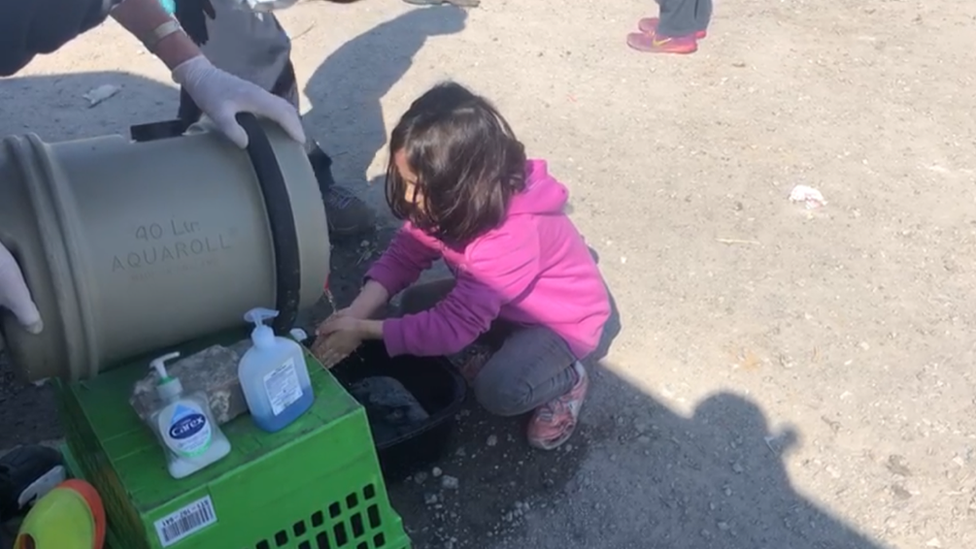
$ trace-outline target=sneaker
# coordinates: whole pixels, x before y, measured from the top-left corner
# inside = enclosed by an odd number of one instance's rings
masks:
[[[579,412],[587,392],[589,383],[587,374],[582,364],[578,360],[572,365],[576,376],[576,381],[572,388],[564,395],[553,400],[535,410],[528,426],[527,433],[528,441],[531,446],[544,450],[552,450],[557,448],[567,441],[572,435],[576,428]]]
[[[7,519],[21,514],[31,505],[65,480],[66,474],[60,452],[52,448],[38,445],[16,447],[0,459],[0,513]]]
[[[690,35],[681,37],[668,37],[640,32],[638,33],[630,33],[627,37],[627,45],[634,49],[643,52],[654,53],[690,54],[697,51],[697,41],[694,35]]]
[[[311,164],[321,190],[331,236],[342,237],[354,236],[371,231],[375,226],[375,215],[368,205],[350,191],[339,186],[335,182],[331,171],[332,159],[316,144],[308,154],[308,159]]]
[[[327,189],[323,199],[330,231],[330,235],[338,237],[346,237],[358,235],[372,231],[375,227],[375,215],[368,205],[348,190],[338,186],[333,186]]]
[[[640,31],[646,34],[655,34],[660,21],[658,17],[641,18],[638,23],[638,27]],[[699,40],[707,38],[707,30],[696,31],[694,35],[695,39]]]

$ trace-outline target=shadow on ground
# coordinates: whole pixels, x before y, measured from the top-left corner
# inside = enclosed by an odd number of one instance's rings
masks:
[[[410,68],[414,57],[430,37],[458,33],[464,29],[467,16],[466,10],[444,6],[415,9],[381,24],[345,43],[331,54],[309,78],[304,91],[313,108],[305,115],[306,125],[321,142],[326,151],[335,157],[339,179],[344,174],[357,184],[367,182],[367,172],[374,155],[386,144],[388,136],[381,101]]]
[[[654,547],[680,549],[878,549],[882,548],[794,491],[782,460],[798,439],[794,431],[772,432],[759,405],[741,396],[727,393],[716,394],[699,403],[692,416],[684,418],[614,373],[614,368],[602,362],[588,364],[592,376],[591,391],[577,434],[563,448],[549,453],[530,449],[524,439],[525,418],[500,418],[489,415],[470,397],[458,417],[458,431],[448,453],[437,465],[389,487],[394,506],[401,513],[417,549],[533,547],[559,549],[582,547],[617,549]],[[615,310],[608,339],[595,355],[602,357],[621,327]]]

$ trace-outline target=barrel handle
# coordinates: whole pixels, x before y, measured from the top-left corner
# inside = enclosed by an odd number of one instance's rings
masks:
[[[279,313],[272,323],[272,327],[277,335],[287,337],[297,318],[301,286],[301,267],[297,232],[290,198],[286,184],[275,154],[267,135],[256,117],[249,113],[240,113],[235,117],[248,136],[247,152],[261,188],[270,227],[275,261],[276,309]]]

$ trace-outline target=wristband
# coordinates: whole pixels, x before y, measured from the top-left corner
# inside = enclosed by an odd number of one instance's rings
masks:
[[[140,37],[141,41],[148,51],[155,53],[155,48],[161,40],[173,34],[183,31],[182,27],[174,18],[159,25],[147,36]]]

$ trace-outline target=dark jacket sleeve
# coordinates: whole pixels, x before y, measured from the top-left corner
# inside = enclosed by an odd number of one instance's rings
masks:
[[[116,3],[111,0],[0,0],[0,76],[10,76],[23,68],[38,54],[52,53],[69,41],[104,21],[111,7]]]

